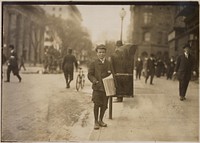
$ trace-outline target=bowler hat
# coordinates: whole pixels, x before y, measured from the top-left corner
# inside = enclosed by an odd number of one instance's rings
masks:
[[[14,45],[9,45],[9,48],[14,49]]]
[[[150,57],[154,57],[154,54],[150,54]]]
[[[187,48],[191,49],[191,46],[189,44],[185,44],[183,47],[183,49]]]

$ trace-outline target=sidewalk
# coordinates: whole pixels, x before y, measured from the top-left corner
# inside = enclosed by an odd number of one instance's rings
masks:
[[[150,141],[154,142],[161,141],[183,141],[190,142],[188,141],[198,142],[199,138],[199,100],[198,87],[199,85],[193,82],[190,82],[186,96],[187,100],[183,101],[183,102],[179,100],[178,93],[178,81],[165,80],[165,77],[159,78],[155,77],[154,81],[154,85],[146,84],[144,82],[144,78],[134,81],[135,93],[133,98],[124,98],[124,101],[121,103],[113,103],[113,119],[108,119],[108,109],[105,116],[105,121],[109,126],[106,128],[102,128],[99,130],[93,130],[90,136],[89,140],[94,141]]]
[[[20,73],[23,74],[36,74],[41,73],[44,69],[42,65],[38,65],[34,66],[25,65],[26,70],[23,69],[23,67],[21,68]],[[7,65],[3,65],[3,70],[6,74],[7,66]]]

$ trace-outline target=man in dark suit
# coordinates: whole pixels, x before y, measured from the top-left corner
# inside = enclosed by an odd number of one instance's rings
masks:
[[[156,65],[155,61],[154,56],[155,55],[151,54],[149,59],[147,61],[147,73],[145,81],[146,84],[149,77],[150,75],[150,84],[153,85],[153,80],[155,73],[155,67]]]
[[[173,55],[167,63],[166,61],[166,72],[167,80],[170,79],[172,79],[173,71],[174,73],[175,63]]]
[[[102,127],[107,127],[107,124],[103,122],[103,118],[106,110],[107,108],[108,100],[108,96],[106,96],[106,95],[102,79],[109,76],[111,73],[111,63],[105,58],[106,54],[106,48],[104,44],[97,46],[96,50],[98,58],[93,61],[90,65],[88,71],[88,78],[92,83],[92,87],[93,91],[92,96],[92,100],[94,103],[94,110],[93,108],[95,121],[94,125],[94,129],[99,129],[100,125]],[[100,115],[99,113],[100,110]]]
[[[11,45],[9,47],[11,51],[10,52],[10,56],[8,60],[7,76],[7,80],[4,82],[10,82],[10,74],[12,71],[14,75],[17,76],[17,77],[19,80],[20,83],[22,79],[20,75],[19,76],[18,61],[17,55],[14,49],[14,47],[15,46]]]
[[[177,60],[174,72],[173,74],[178,76],[177,77],[179,81],[179,92],[180,100],[182,101],[187,99],[185,97],[188,85],[191,78],[192,70],[194,75],[196,75],[196,73],[197,72],[193,71],[194,69],[194,59],[190,53],[190,48],[191,48],[189,44],[187,44],[183,47],[184,53],[177,58]]]
[[[75,56],[73,55],[72,54],[72,49],[69,49],[68,52],[68,54],[64,57],[62,65],[62,67],[64,74],[66,82],[66,88],[70,88],[70,83],[73,79],[74,69],[74,64],[77,70],[78,66],[78,64]]]

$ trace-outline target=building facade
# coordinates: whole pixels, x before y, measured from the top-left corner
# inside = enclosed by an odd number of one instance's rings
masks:
[[[177,6],[176,11],[176,16],[174,20],[175,22],[173,27],[168,36],[169,46],[169,54],[172,56],[176,56],[180,55],[183,51],[182,47],[186,44],[190,44],[192,53],[195,58],[195,65],[198,71],[199,67],[199,7],[198,3],[194,3],[196,2],[192,3],[190,3],[183,5]]]
[[[49,21],[46,25],[44,37],[45,37],[44,46],[46,51],[48,51],[49,48],[53,48],[53,49],[58,51],[61,53],[65,53],[63,47],[69,44],[70,43],[63,43],[67,41],[61,41],[64,40],[60,37],[59,36],[57,29],[55,29],[55,23],[51,21],[53,20],[54,21],[58,20],[61,22],[65,22],[65,24],[64,26],[68,28],[69,26],[69,21],[75,24],[72,26],[76,27],[77,25],[81,25],[82,18],[81,15],[80,11],[78,10],[76,6],[72,5],[45,5],[41,6],[44,10],[47,16],[48,18],[49,16]],[[74,54],[76,54],[76,48],[75,50],[73,46],[69,48],[73,48]],[[67,33],[65,33],[66,35],[70,32],[68,31],[64,31]],[[77,52],[79,54],[77,54],[79,57],[80,53]]]
[[[169,31],[173,25],[175,13],[175,7],[168,5],[133,5],[130,7],[131,15],[131,26],[132,24],[130,36],[131,34],[130,42],[138,45],[138,49],[136,55],[136,57],[141,57],[143,58],[149,56],[151,53],[159,57],[167,56],[169,54],[168,49],[168,35]]]
[[[47,16],[47,17],[51,17],[52,20],[52,17],[56,19],[57,18],[64,20],[62,21],[69,20],[76,21],[77,23],[81,23],[82,20],[81,15],[79,11],[76,7],[77,6],[69,5],[42,5],[41,7],[43,8]],[[62,42],[58,35],[56,30],[53,27],[51,22],[49,22],[46,24],[44,36],[45,39],[44,44],[46,50],[48,47],[52,47],[60,51],[61,51],[62,43]]]
[[[3,3],[3,23],[2,27],[3,33],[3,38],[2,45],[4,54],[5,54],[8,58],[10,53],[8,47],[8,46],[12,44],[15,48],[17,53],[18,58],[20,58],[22,54],[23,55],[26,63],[27,62],[36,64],[37,63],[41,63],[43,58],[43,52],[44,34],[45,22],[44,24],[45,15],[44,10],[42,10],[39,6],[29,5],[14,5],[8,4],[8,5]]]
[[[42,5],[41,7],[43,8],[48,15],[55,17],[60,18],[65,20],[70,19],[76,20],[78,22],[82,21],[81,14],[80,12],[75,5]]]

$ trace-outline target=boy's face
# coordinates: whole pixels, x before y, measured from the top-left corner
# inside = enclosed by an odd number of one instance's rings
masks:
[[[97,55],[99,59],[101,59],[105,58],[106,54],[106,50],[104,49],[97,49]]]

